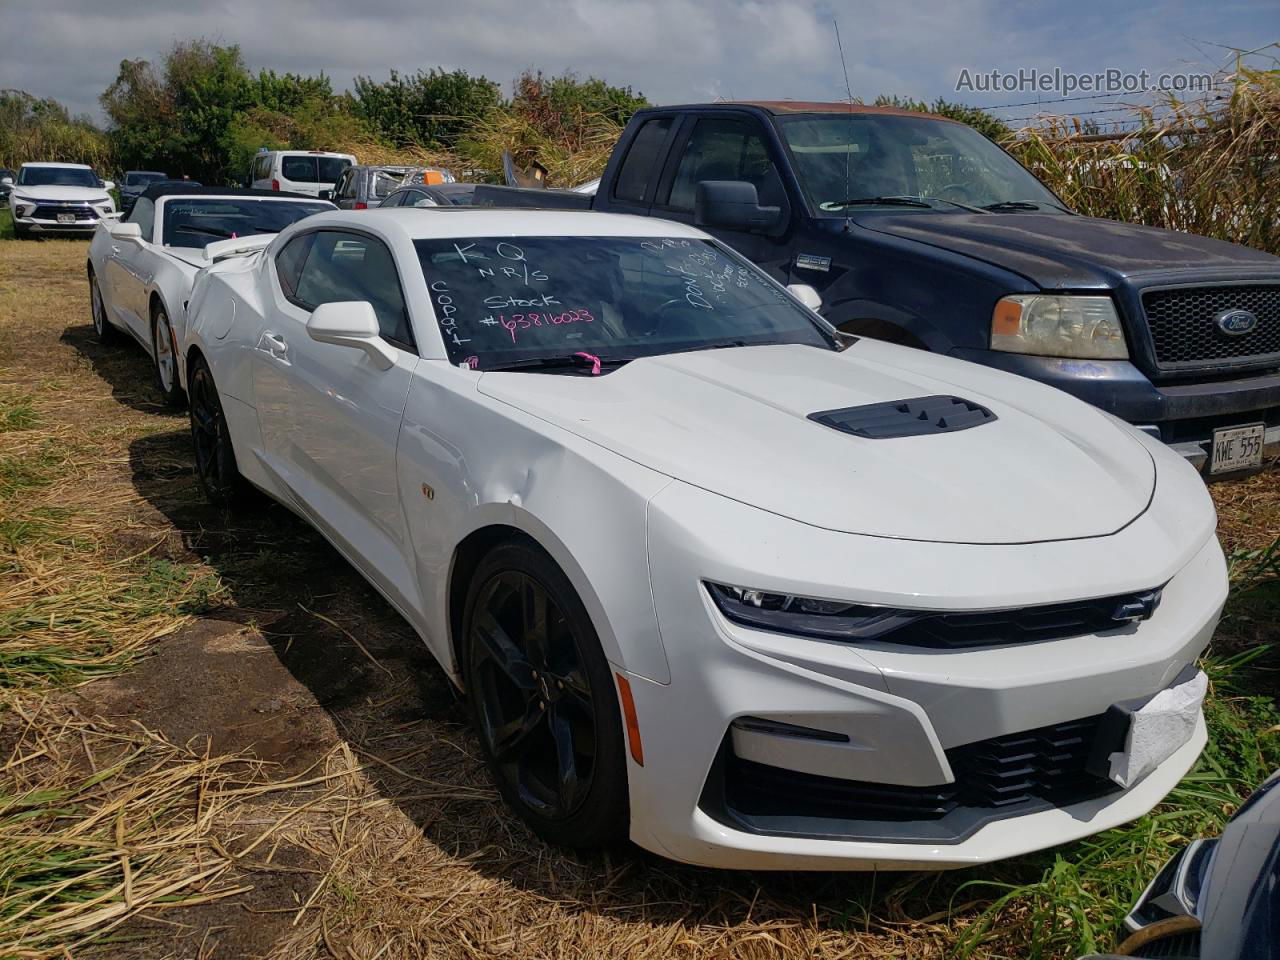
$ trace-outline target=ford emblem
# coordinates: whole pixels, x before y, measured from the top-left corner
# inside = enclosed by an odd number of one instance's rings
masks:
[[[1256,315],[1249,311],[1241,309],[1231,309],[1219,313],[1215,318],[1215,323],[1219,331],[1228,336],[1241,336],[1249,333],[1254,330],[1258,322]]]

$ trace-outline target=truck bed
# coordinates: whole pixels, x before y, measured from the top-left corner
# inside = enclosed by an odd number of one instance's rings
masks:
[[[593,209],[593,196],[560,190],[540,188],[526,188],[491,185],[477,185],[474,194],[473,205],[477,207],[553,209],[587,211]]]

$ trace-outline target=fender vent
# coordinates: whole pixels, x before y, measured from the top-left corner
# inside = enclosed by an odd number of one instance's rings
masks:
[[[930,396],[819,412],[808,415],[810,420],[862,438],[873,439],[887,439],[957,431],[979,426],[999,419],[992,411],[978,404],[953,396]]]

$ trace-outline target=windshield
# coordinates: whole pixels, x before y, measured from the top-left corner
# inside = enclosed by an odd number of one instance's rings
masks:
[[[414,241],[451,360],[484,370],[534,358],[571,357],[581,352],[606,362],[721,346],[790,342],[834,349],[834,343],[809,311],[795,302],[755,266],[710,241],[683,238],[562,236],[550,237],[427,239]]]
[[[289,225],[311,214],[334,209],[330,203],[266,199],[216,198],[174,198],[164,201],[162,243],[166,246],[201,248],[220,239],[279,232]]]
[[[808,114],[779,117],[775,120],[792,152],[798,177],[812,205],[821,214],[844,217],[850,209],[879,206],[907,209],[911,207],[958,210],[965,206],[983,208],[1017,203],[1012,209],[1064,212],[1059,200],[1003,150],[969,126],[923,116],[856,114]],[[914,198],[920,202],[909,205],[868,203],[882,198]]]
[[[96,188],[102,185],[93,170],[81,167],[58,167],[22,166],[16,184],[30,186],[48,186],[52,185]]]
[[[128,186],[138,186],[166,180],[169,179],[166,173],[159,172],[130,172],[125,175],[124,183]]]

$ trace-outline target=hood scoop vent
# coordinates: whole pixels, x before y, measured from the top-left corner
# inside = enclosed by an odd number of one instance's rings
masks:
[[[999,419],[990,409],[955,396],[938,395],[817,412],[809,415],[808,419],[840,431],[868,439],[888,439],[958,431],[980,426]]]

